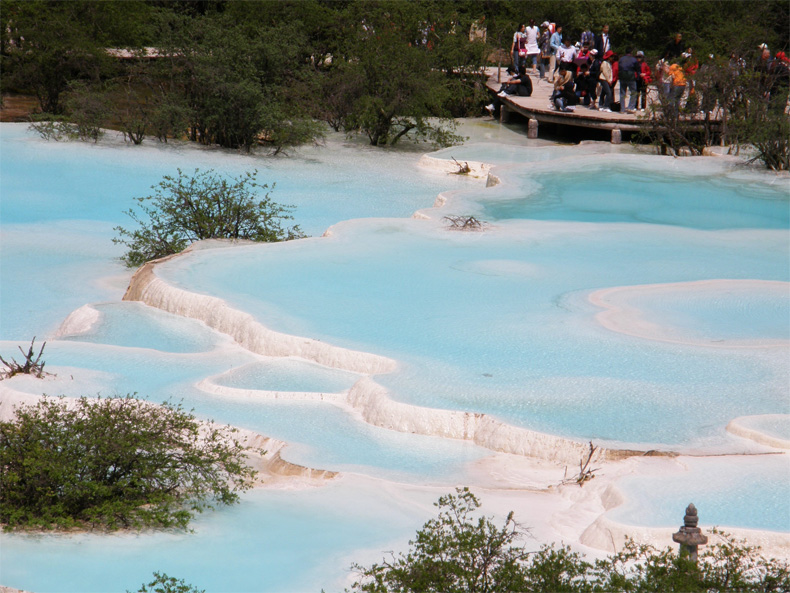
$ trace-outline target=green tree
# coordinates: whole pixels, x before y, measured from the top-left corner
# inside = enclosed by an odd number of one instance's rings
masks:
[[[55,3],[39,1],[26,2],[3,2],[3,9],[3,61],[3,68],[6,80],[4,86],[32,92],[38,98],[41,110],[48,113],[57,114],[62,112],[61,96],[67,89],[70,82],[76,80],[98,80],[102,69],[106,64],[103,48],[79,24],[77,3]]]
[[[354,24],[343,54],[343,59],[334,59],[332,67],[339,69],[339,78],[329,78],[332,91],[343,93],[340,116],[344,129],[350,132],[359,131],[368,137],[372,146],[394,145],[404,138],[420,141],[428,141],[441,146],[457,143],[461,138],[454,134],[455,123],[450,117],[451,88],[447,85],[443,73],[435,68],[430,51],[422,43],[429,25],[421,16],[419,3],[379,2],[364,2],[351,5],[349,20]]]
[[[127,0],[123,2],[96,2],[89,0],[71,0],[67,2],[56,2],[44,0],[3,0],[0,12],[0,34],[3,77],[3,88],[32,93],[38,97],[42,112],[57,114],[62,112],[60,97],[74,80],[87,80],[95,82],[112,70],[112,62],[104,49],[151,41],[146,36],[147,24],[155,10],[142,0]]]
[[[302,103],[293,100],[296,89],[300,88],[307,62],[304,34],[298,28],[298,23],[269,23],[257,29],[245,20],[236,21],[241,8],[236,8],[232,14],[210,14],[192,17],[171,13],[163,13],[157,25],[160,31],[160,50],[167,56],[150,65],[151,76],[159,84],[158,96],[163,100],[161,114],[186,113],[187,121],[183,132],[193,141],[250,151],[260,143],[270,146],[276,153],[292,145],[320,138],[322,130],[311,122]]]
[[[194,586],[187,583],[182,579],[177,579],[164,573],[153,572],[154,580],[141,586],[136,593],[205,593],[206,590],[198,589]],[[131,593],[127,589],[127,593]]]
[[[698,564],[670,549],[660,550],[628,540],[621,551],[591,563],[566,546],[549,545],[530,553],[519,542],[525,534],[514,520],[511,511],[502,527],[497,527],[489,517],[474,518],[472,514],[479,508],[481,502],[467,489],[458,488],[455,495],[442,496],[436,504],[440,511],[438,517],[427,522],[418,532],[407,553],[401,553],[369,567],[351,566],[359,575],[359,580],[352,585],[352,591],[375,593],[479,592],[488,593],[518,591],[524,593],[776,593],[790,591],[790,566],[785,562],[764,557],[756,547],[749,546],[713,529],[713,542],[701,551]]]
[[[510,513],[502,527],[497,527],[490,518],[482,517],[475,519],[472,515],[480,506],[479,500],[466,488],[458,488],[455,495],[442,496],[435,505],[440,509],[438,517],[428,521],[410,543],[410,550],[367,568],[354,565],[361,577],[353,586],[352,590],[376,593],[399,591],[459,593],[464,592],[504,592],[524,590],[525,572],[522,564],[527,555],[523,547],[515,545],[523,536]]]
[[[187,176],[179,169],[176,177],[167,176],[155,187],[153,196],[136,198],[140,211],[131,209],[126,213],[139,227],[129,230],[119,226],[114,229],[120,234],[112,241],[128,246],[129,250],[122,258],[129,267],[136,267],[147,261],[180,252],[194,241],[220,238],[272,242],[304,237],[298,226],[283,227],[283,222],[292,219],[290,207],[274,203],[267,193],[260,199],[255,192],[268,190],[268,184],[259,185],[256,181],[257,171],[247,172],[237,177],[228,179],[220,177],[211,170],[200,172],[197,168],[192,176]]]
[[[7,528],[126,528],[169,527],[186,528],[193,515],[217,504],[232,504],[238,500],[238,492],[251,487],[255,473],[245,462],[245,449],[233,435],[235,429],[200,421],[177,405],[166,402],[158,406],[131,396],[73,400],[45,398],[35,404],[17,407],[13,420],[0,422],[0,519]]]

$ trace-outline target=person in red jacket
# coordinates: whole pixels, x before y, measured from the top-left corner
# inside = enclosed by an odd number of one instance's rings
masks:
[[[687,83],[688,92],[687,105],[687,109],[694,111],[696,111],[699,101],[696,93],[694,77],[699,68],[699,63],[692,51],[690,47],[681,55],[684,59],[683,64],[683,68]]]
[[[642,111],[646,110],[647,102],[647,91],[648,87],[653,81],[652,72],[650,67],[645,60],[644,52],[638,51],[636,54],[639,70],[637,80],[637,108]]]
[[[614,97],[614,90],[619,78],[619,55],[612,52],[612,59],[611,63],[612,67],[612,79],[611,86]],[[620,109],[624,111],[625,107],[620,105]]]

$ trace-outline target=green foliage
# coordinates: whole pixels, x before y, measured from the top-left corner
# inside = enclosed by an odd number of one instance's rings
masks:
[[[225,0],[158,0],[90,1],[3,0],[0,29],[3,88],[36,93],[43,111],[60,115],[64,110],[63,97],[75,80],[90,83],[90,93],[103,94],[108,80],[127,87],[125,100],[114,95],[106,127],[117,127],[135,144],[150,134],[163,141],[175,137],[249,151],[262,144],[276,154],[302,143],[319,141],[323,132],[314,119],[328,123],[333,129],[366,135],[373,146],[391,146],[406,139],[444,145],[458,142],[452,118],[478,114],[487,95],[481,72],[488,61],[503,61],[516,26],[527,19],[548,20],[564,26],[564,34],[575,41],[587,27],[597,32],[608,23],[616,52],[631,46],[644,50],[652,61],[678,31],[700,57],[712,53],[726,58],[733,51],[748,59],[762,42],[775,51],[786,48],[790,33],[790,15],[786,0],[741,1],[646,0],[503,0],[496,2],[473,0],[382,0],[229,2]],[[772,115],[765,120],[770,138],[759,139],[760,120],[743,122],[761,152],[782,152],[770,130],[786,123]],[[106,56],[105,47],[144,48],[158,47],[161,58],[119,61]],[[469,40],[471,23],[484,23],[488,42]],[[64,129],[91,140],[83,124],[72,118],[77,128]],[[685,143],[692,152],[711,139],[705,137]],[[83,99],[80,114],[98,113]]]
[[[205,590],[197,589],[195,586],[187,584],[183,579],[178,579],[171,577],[164,573],[154,572],[154,580],[147,584],[143,584],[136,593],[205,593]],[[131,593],[127,589],[127,593]]]
[[[89,21],[102,9],[97,5],[109,3],[24,1],[3,1],[2,21],[4,86],[33,92],[37,96],[42,111],[57,114],[62,112],[61,96],[75,80],[97,80],[108,63],[102,47],[102,41]]]
[[[106,122],[111,110],[105,94],[101,91],[93,88],[81,81],[73,81],[69,85],[65,101],[65,107],[74,130],[74,137],[80,140],[97,142],[103,135],[102,124]]]
[[[349,9],[349,20],[353,23],[344,50],[345,59],[332,62],[338,73],[328,78],[327,92],[321,94],[341,93],[335,113],[329,112],[328,121],[340,121],[346,131],[364,133],[375,146],[394,145],[404,138],[445,146],[459,142],[461,138],[454,134],[455,124],[447,107],[452,97],[452,89],[446,82],[446,75],[435,67],[431,52],[424,44],[428,23],[422,19],[418,4],[393,2],[355,3]]]
[[[154,80],[159,80],[160,96],[169,99],[163,103],[164,113],[184,112],[187,126],[183,130],[192,141],[251,151],[262,139],[277,152],[298,143],[312,141],[321,134],[319,128],[305,121],[307,115],[300,103],[291,100],[290,89],[298,86],[306,63],[303,35],[293,23],[269,25],[261,29],[251,29],[245,21],[238,22],[228,15],[214,15],[190,18],[176,15],[164,15],[159,25],[163,32],[162,48],[169,57],[152,65]]]
[[[31,118],[33,121],[28,128],[38,133],[41,138],[48,141],[51,140],[60,141],[64,139],[70,139],[76,136],[75,126],[69,122],[65,116],[60,116],[47,113],[39,113]]]
[[[353,566],[360,578],[353,584],[352,591],[375,593],[475,592],[574,593],[767,593],[790,591],[790,567],[787,563],[763,557],[758,548],[747,545],[713,529],[713,542],[701,551],[698,564],[668,549],[660,550],[628,540],[621,551],[592,563],[566,546],[547,545],[536,552],[527,552],[523,545],[514,545],[525,537],[510,513],[501,528],[496,527],[490,518],[474,518],[471,514],[481,506],[479,500],[465,488],[440,498],[436,505],[440,510],[438,517],[427,522],[418,532],[407,553],[401,553],[370,567]]]
[[[523,590],[524,572],[521,563],[526,556],[524,548],[514,545],[522,537],[511,513],[502,527],[498,527],[488,518],[482,517],[475,520],[471,515],[480,505],[480,501],[467,489],[457,489],[455,495],[442,496],[435,505],[440,509],[439,517],[429,520],[417,533],[408,553],[395,555],[391,560],[365,568],[355,564],[353,568],[359,572],[361,579],[353,585],[352,590],[379,593],[394,591],[432,591],[448,593],[476,591],[501,592]]]
[[[160,406],[129,396],[123,397],[73,400],[45,398],[35,404],[17,407],[12,421],[0,422],[0,519],[8,529],[131,528],[164,527],[186,528],[194,513],[213,508],[213,504],[232,504],[238,500],[238,492],[251,487],[255,472],[245,463],[244,448],[233,436],[234,429],[201,422],[178,406],[166,402]]]
[[[128,246],[129,250],[122,258],[129,267],[136,267],[150,260],[180,252],[194,241],[220,238],[272,242],[304,237],[298,226],[283,228],[282,222],[291,219],[291,207],[274,203],[267,192],[262,198],[255,197],[256,191],[269,189],[267,184],[260,185],[256,181],[257,171],[247,172],[235,178],[226,179],[219,176],[212,170],[200,172],[197,168],[192,176],[187,176],[179,169],[176,177],[166,176],[154,187],[155,195],[137,198],[139,212],[131,208],[126,214],[140,227],[129,231],[121,226],[114,228],[120,235],[112,241]]]
[[[738,152],[743,147],[754,151],[757,155],[751,160],[759,161],[772,170],[790,170],[790,115],[785,109],[788,96],[787,81],[774,71],[762,71],[759,62],[717,58],[705,60],[693,78],[695,86],[694,94],[688,97],[685,104],[675,103],[660,92],[658,102],[650,105],[644,134],[662,154],[680,156],[685,154],[698,155],[722,138]]]

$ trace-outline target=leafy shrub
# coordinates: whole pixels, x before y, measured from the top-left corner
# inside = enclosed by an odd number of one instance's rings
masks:
[[[142,213],[131,209],[127,213],[140,228],[133,230],[115,227],[120,236],[112,241],[128,246],[129,250],[122,258],[129,267],[136,267],[150,260],[180,252],[194,241],[219,238],[272,242],[304,237],[298,226],[284,228],[281,222],[292,219],[291,207],[280,205],[272,201],[267,193],[259,200],[254,193],[256,189],[266,190],[269,186],[256,183],[257,170],[229,180],[220,177],[212,170],[201,172],[197,169],[191,178],[179,169],[176,177],[167,176],[157,185],[153,196],[137,198]]]
[[[400,553],[370,567],[352,566],[359,576],[351,591],[375,593],[441,592],[446,593],[467,592],[508,593],[514,591],[536,593],[657,593],[672,592],[695,593],[762,593],[790,591],[790,566],[785,562],[764,557],[756,547],[748,546],[717,530],[712,530],[716,541],[700,552],[698,564],[670,549],[660,550],[628,540],[620,552],[592,563],[566,546],[547,545],[535,552],[529,552],[520,542],[526,534],[515,521],[511,511],[502,527],[497,527],[489,517],[473,517],[481,502],[465,487],[440,498],[436,505],[440,510],[438,517],[430,520],[418,531],[407,553]]]
[[[164,573],[154,572],[154,580],[147,584],[143,584],[136,593],[205,593],[205,590],[200,590],[192,585],[188,584],[182,579],[178,579],[171,577]],[[127,593],[131,593],[127,589]]]
[[[36,115],[34,121],[30,124],[29,129],[38,133],[42,139],[59,141],[65,139],[69,139],[76,135],[76,128],[62,116],[57,116],[50,114],[43,113]]]
[[[354,565],[353,569],[360,573],[362,578],[352,586],[354,591],[376,592],[403,591],[439,591],[447,593],[475,591],[521,591],[519,583],[523,582],[522,562],[528,555],[523,547],[515,545],[523,536],[510,513],[501,529],[486,517],[474,520],[471,515],[480,505],[479,500],[465,487],[453,494],[442,496],[435,505],[440,509],[438,517],[430,520],[418,531],[409,551],[369,568]]]
[[[102,127],[109,118],[111,111],[105,94],[99,89],[81,82],[72,82],[66,95],[65,104],[72,125],[73,132],[70,137],[77,140],[97,142],[104,134]]]
[[[14,420],[0,422],[0,517],[6,528],[122,528],[169,527],[186,528],[194,513],[213,508],[213,504],[232,504],[238,500],[238,491],[251,487],[255,473],[245,462],[245,449],[233,436],[234,429],[201,422],[178,406],[165,402],[160,407],[128,395],[124,397],[72,400],[44,398],[37,403],[16,408]]]

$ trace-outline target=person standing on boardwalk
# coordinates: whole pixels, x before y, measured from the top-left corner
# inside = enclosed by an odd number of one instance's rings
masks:
[[[601,73],[601,56],[598,56],[597,50],[593,48],[589,51],[591,60],[589,70],[589,83],[588,90],[591,101],[588,107],[593,110],[597,110],[596,102],[597,98],[597,90]]]
[[[514,34],[513,41],[511,47],[511,54],[513,58],[513,66],[515,74],[518,75],[523,69],[526,62],[526,47],[524,30],[526,26],[522,23]]]
[[[599,56],[605,56],[609,51],[613,51],[612,44],[609,35],[609,25],[605,23],[600,34],[595,36],[594,46],[597,51]]]
[[[680,58],[684,50],[681,33],[676,33],[674,40],[668,43],[662,55],[662,59],[671,61]]]
[[[631,55],[632,50],[629,46],[624,54],[619,60],[618,76],[620,81],[620,98],[621,112],[634,113],[637,105],[637,85],[636,81],[639,74],[640,67],[637,59]],[[625,103],[627,92],[629,96],[629,101],[627,109]]]
[[[601,64],[600,75],[600,82],[601,90],[599,106],[600,110],[606,112],[611,112],[610,106],[612,101],[613,95],[611,85],[613,80],[613,76],[611,64],[615,56],[613,52],[609,51],[605,56]]]
[[[686,88],[686,78],[681,63],[674,62],[669,66],[668,73],[668,77],[670,82],[669,101],[669,106],[677,112],[681,106],[681,100]]]
[[[647,94],[648,86],[653,82],[652,72],[650,67],[645,60],[645,54],[641,51],[637,51],[636,56],[639,66],[639,74],[637,80],[637,108],[642,111],[646,110],[647,104]]]
[[[576,48],[570,45],[570,39],[563,39],[563,44],[557,51],[557,58],[560,68],[564,68],[573,73],[575,70],[574,60],[576,56]]]
[[[551,55],[551,49],[550,44],[551,34],[548,21],[544,21],[541,26],[542,31],[538,41],[540,52],[539,71],[541,80],[545,78],[546,68],[548,66]]]
[[[557,69],[557,52],[562,46],[562,26],[558,25],[554,33],[551,35],[550,42],[551,55],[550,56],[550,76],[549,81],[553,81],[553,79]]]
[[[534,19],[530,19],[529,25],[525,30],[526,44],[527,60],[527,64],[532,63],[533,73],[536,72],[540,55],[540,51],[538,43],[539,34],[539,29],[536,25]]]
[[[595,36],[589,26],[582,34],[580,40],[582,46],[587,46],[588,50],[594,48],[595,44]]]

